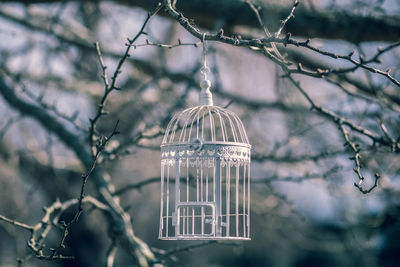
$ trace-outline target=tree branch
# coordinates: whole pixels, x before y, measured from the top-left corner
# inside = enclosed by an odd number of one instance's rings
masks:
[[[113,198],[113,191],[110,187],[109,182],[107,181],[103,172],[99,167],[93,170],[92,176],[97,190],[100,194],[102,200],[111,208],[113,215],[108,217],[110,224],[115,235],[129,252],[138,260],[140,266],[147,266],[156,260],[154,255],[148,246],[142,240],[135,236],[132,227],[130,216],[125,212],[119,204],[117,199]],[[70,131],[50,115],[44,110],[32,104],[26,102],[17,96],[11,88],[7,86],[2,76],[0,76],[0,93],[6,101],[6,102],[25,115],[36,119],[43,127],[56,136],[68,147],[73,150],[84,166],[91,166],[93,162],[92,153],[80,142],[80,138]]]
[[[340,39],[355,43],[371,41],[397,41],[400,34],[400,24],[397,16],[388,17],[367,16],[355,14],[348,10],[330,10],[308,9],[303,7],[296,10],[296,22],[288,22],[285,28],[294,35],[309,38]],[[232,32],[234,27],[239,26],[247,26],[251,28],[259,28],[259,23],[252,15],[252,10],[241,0],[192,0],[190,1],[177,1],[176,8],[180,10],[189,17],[195,20],[197,25],[206,29],[212,30],[221,19],[225,22],[227,31]],[[261,1],[261,17],[265,20],[267,24],[279,28],[279,20],[287,17],[292,9],[277,1],[271,3],[271,1]],[[137,0],[133,1],[123,0],[117,0],[114,2],[129,6],[137,6],[149,10],[153,9],[158,0]],[[18,2],[27,4],[40,3],[47,3],[62,2],[58,0],[8,0],[8,2]]]

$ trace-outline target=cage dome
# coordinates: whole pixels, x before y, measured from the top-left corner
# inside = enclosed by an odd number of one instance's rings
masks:
[[[250,155],[251,149],[245,129],[239,117],[233,112],[200,99],[200,105],[183,111],[175,115],[168,125],[161,146],[161,201],[159,239],[172,240],[233,239],[246,240],[250,239]]]
[[[203,105],[189,108],[175,115],[170,122],[166,130],[161,146],[177,143],[189,143],[198,140],[197,142],[211,142],[216,143],[221,142],[225,143],[230,142],[235,142],[245,144],[249,144],[249,143],[245,129],[241,121],[236,114],[226,109],[216,106]]]

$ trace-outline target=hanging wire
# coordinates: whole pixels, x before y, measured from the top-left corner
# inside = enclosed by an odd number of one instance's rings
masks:
[[[203,47],[202,56],[202,61],[203,65],[200,71],[203,75],[203,79],[204,81],[208,81],[207,77],[210,73],[210,70],[207,65],[206,55],[207,51],[207,46],[205,38],[206,34],[207,33],[203,33],[202,40]]]
[[[207,33],[203,33],[202,38],[203,49],[202,54],[202,60],[203,65],[200,70],[201,74],[203,75],[203,79],[200,83],[201,90],[199,100],[199,104],[202,105],[208,105],[212,106],[213,104],[212,95],[210,91],[211,83],[211,82],[208,78],[209,73],[210,75],[210,69],[208,68],[206,59],[207,47],[205,38]]]

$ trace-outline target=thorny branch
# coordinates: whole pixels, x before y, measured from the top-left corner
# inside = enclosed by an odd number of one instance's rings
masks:
[[[345,125],[349,127],[353,130],[370,138],[375,142],[380,143],[384,145],[388,145],[393,147],[394,144],[389,144],[386,139],[363,128],[359,126],[354,124],[348,120],[339,116],[333,112],[326,109],[316,104],[300,85],[298,81],[295,81],[290,75],[288,78],[292,83],[308,101],[311,104],[312,108],[316,110],[330,119],[337,124],[343,135],[346,142],[352,149],[355,154],[354,158],[356,166],[354,170],[358,177],[359,181],[358,183],[355,183],[355,185],[361,192],[365,194],[370,192],[377,186],[377,182],[380,177],[379,173],[375,175],[375,182],[373,186],[369,189],[365,190],[361,187],[364,177],[361,173],[360,155],[358,147],[353,143],[350,140],[347,132],[343,126]]]
[[[142,44],[128,44],[129,46],[133,46],[134,50],[135,49],[139,47],[154,46],[160,48],[166,48],[170,49],[179,47],[184,46],[190,46],[197,47],[201,45],[201,42],[189,43],[182,42],[179,38],[178,41],[176,44],[166,44],[156,43],[152,42],[147,39],[146,38],[146,43]]]
[[[106,70],[107,68],[104,62],[101,52],[99,42],[96,42],[95,45],[98,56],[102,70],[102,78],[105,86],[103,95],[98,106],[97,112],[93,119],[90,120],[90,128],[89,141],[92,149],[92,153],[96,154],[95,150],[94,143],[96,139],[96,125],[101,116],[108,114],[104,110],[104,106],[108,96],[112,91],[121,89],[116,86],[118,76],[122,71],[121,69],[127,58],[131,57],[130,56],[129,52],[134,43],[141,35],[146,34],[144,30],[150,19],[154,15],[161,9],[161,5],[158,5],[156,9],[152,13],[148,13],[148,15],[141,27],[138,33],[131,39],[128,38],[128,43],[126,44],[126,48],[125,52],[119,61],[117,66],[111,79],[111,84],[108,80]]]
[[[390,70],[384,71],[377,69],[367,65],[368,61],[366,63],[361,57],[358,61],[352,58],[353,52],[347,55],[339,54],[334,53],[320,49],[310,44],[310,40],[302,41],[298,41],[292,38],[290,32],[285,37],[281,38],[273,36],[267,38],[249,39],[243,39],[228,37],[224,35],[224,31],[221,29],[217,34],[205,34],[205,40],[221,42],[236,46],[253,47],[264,50],[266,45],[272,43],[279,43],[285,45],[283,46],[292,45],[298,47],[303,47],[322,55],[336,59],[342,59],[354,64],[354,67],[338,71],[351,72],[359,68],[365,69],[373,73],[376,73],[386,77],[395,85],[400,86],[400,82],[390,74]],[[195,37],[201,40],[203,33],[186,18],[180,13],[175,10],[172,5],[170,0],[164,0],[163,4],[166,12],[170,15]],[[328,70],[319,70],[320,73],[318,77],[324,77],[332,72]],[[297,70],[290,70],[293,72],[300,72]],[[335,69],[333,72],[337,72]]]
[[[349,159],[353,159],[356,167],[352,169],[357,175],[359,180],[358,183],[354,183],[354,186],[359,189],[359,191],[363,193],[364,194],[370,193],[377,185],[380,175],[379,173],[375,173],[375,180],[373,186],[372,185],[369,189],[365,189],[361,186],[365,178],[361,172],[361,161],[360,163],[361,157],[360,152],[359,145],[351,141],[350,138],[348,131],[345,128],[342,123],[339,122],[338,125],[341,132],[346,142],[345,145],[350,147],[353,152],[354,152],[354,156]]]
[[[256,48],[263,52],[267,57],[280,66],[285,73],[283,77],[288,79],[305,98],[311,104],[312,108],[331,120],[340,127],[347,126],[352,130],[370,138],[376,143],[393,148],[393,151],[400,151],[400,143],[382,136],[360,126],[355,124],[349,120],[327,109],[316,104],[312,99],[300,85],[300,83],[293,78],[291,74],[302,74],[314,77],[324,77],[332,73],[339,73],[352,72],[359,68],[362,68],[368,71],[382,75],[398,86],[400,86],[400,82],[390,74],[390,70],[382,71],[366,64],[375,62],[379,62],[379,57],[384,53],[398,46],[400,43],[394,43],[383,49],[379,49],[377,53],[367,61],[361,57],[358,61],[353,58],[353,52],[347,55],[342,55],[323,50],[311,45],[310,40],[300,41],[293,39],[289,33],[283,38],[278,38],[288,20],[293,17],[293,13],[298,3],[296,0],[291,11],[287,18],[281,22],[283,23],[274,36],[270,36],[268,31],[263,23],[257,8],[249,1],[245,1],[250,5],[267,37],[263,39],[243,39],[233,38],[225,36],[222,29],[216,34],[206,34],[204,39],[230,44],[236,46],[244,46],[252,49]],[[269,43],[280,43],[285,46],[290,45],[306,48],[322,55],[336,59],[342,59],[351,62],[354,66],[349,68],[335,69],[330,69],[311,71],[304,69],[300,63],[296,69],[290,68],[290,64],[272,55],[265,46]],[[194,36],[201,39],[204,34],[186,18],[173,7],[170,0],[165,0],[163,3],[166,11],[189,32]],[[359,171],[356,171],[359,179],[357,186],[361,192],[368,193],[376,187],[378,176],[375,180],[375,184],[370,190],[363,190],[360,186],[364,178]],[[358,150],[353,149],[357,156],[356,165],[358,170],[360,166],[358,161],[359,157]],[[346,141],[350,144],[347,139],[345,134]]]
[[[78,202],[77,209],[71,221],[62,223],[63,230],[62,237],[57,248],[52,249],[52,253],[50,259],[51,260],[56,256],[61,249],[65,247],[64,243],[66,238],[69,233],[69,229],[73,226],[73,224],[77,223],[81,214],[83,210],[82,206],[85,195],[85,187],[88,179],[91,174],[95,168],[97,162],[100,155],[104,148],[111,139],[111,138],[119,133],[117,129],[119,122],[118,120],[112,132],[108,137],[106,136],[100,139],[97,145],[96,153],[93,160],[92,164],[85,174],[81,176],[82,181],[80,194],[78,198]]]
[[[268,29],[265,25],[262,19],[257,7],[253,4],[251,0],[246,0],[245,3],[247,3],[254,13],[255,14],[258,21],[263,30],[266,37],[268,38],[272,36]],[[271,42],[272,51],[273,51],[275,55],[274,55],[270,53],[270,56],[273,57],[277,56],[277,60],[284,60],[282,56],[279,52],[274,42]],[[274,35],[279,37],[279,33],[278,32]],[[267,49],[268,53],[270,52]]]
[[[45,101],[44,102],[45,97],[45,93],[43,92],[42,92],[37,96],[30,91],[21,80],[21,79],[18,74],[16,77],[5,65],[2,65],[2,71],[9,77],[15,77],[15,82],[13,82],[17,85],[20,85],[21,91],[23,93],[31,99],[33,100],[44,109],[45,109],[55,115],[59,118],[63,119],[66,122],[71,123],[74,127],[80,131],[85,132],[86,128],[81,125],[77,120],[79,113],[75,111],[72,115],[68,115],[58,110],[55,104],[50,104]]]
[[[40,222],[34,225],[30,225],[10,219],[0,214],[0,220],[4,221],[27,230],[31,233],[28,243],[28,247],[31,249],[32,253],[23,259],[19,259],[19,263],[21,264],[27,261],[32,255],[37,258],[44,260],[67,259],[73,259],[75,257],[63,255],[58,253],[60,249],[65,247],[64,242],[61,243],[59,248],[55,249],[51,249],[49,254],[46,253],[44,243],[49,234],[52,229],[64,229],[62,235],[62,240],[64,240],[67,234],[65,232],[65,223],[58,221],[64,212],[73,206],[84,203],[88,203],[100,210],[107,212],[109,212],[109,208],[91,196],[86,196],[80,203],[78,199],[73,199],[63,202],[58,200],[48,207],[44,208],[45,213]]]
[[[296,8],[299,4],[300,2],[297,0],[295,0],[292,8],[288,16],[283,20],[281,20],[281,25],[277,31],[275,32],[275,36],[278,37],[279,37],[282,31],[285,27],[288,22],[291,18],[294,18],[294,12]]]
[[[70,148],[73,150],[84,166],[88,166],[88,172],[83,176],[83,180],[80,198],[72,200],[78,204],[78,211],[74,218],[78,218],[81,211],[80,203],[85,202],[87,198],[84,195],[84,190],[87,178],[92,174],[95,185],[97,191],[100,195],[101,201],[105,202],[110,212],[109,220],[111,228],[110,233],[118,242],[125,249],[135,258],[140,266],[148,266],[156,262],[156,258],[148,246],[134,234],[130,217],[123,209],[120,205],[118,199],[112,195],[113,190],[110,185],[103,172],[100,168],[94,168],[98,157],[101,151],[110,138],[117,133],[116,127],[111,135],[107,139],[101,138],[98,139],[98,146],[94,149],[93,137],[96,133],[95,128],[97,122],[103,114],[103,107],[110,92],[116,88],[116,82],[122,66],[128,56],[131,45],[128,45],[126,52],[120,61],[114,74],[110,85],[106,89],[95,117],[91,121],[90,134],[90,153],[77,135],[69,130],[45,110],[25,101],[15,94],[14,90],[8,86],[6,82],[0,79],[0,92],[5,100],[12,106],[22,113],[35,119],[42,124],[43,127],[56,136]],[[43,253],[42,243],[44,239],[45,235],[41,235],[38,241],[29,243],[37,258],[48,260],[52,260],[65,257],[58,253],[63,246],[65,238],[68,233],[68,224],[57,222],[57,226],[60,226],[63,232],[59,247],[55,249],[48,256]],[[131,44],[142,34],[145,26],[149,20],[161,7],[158,6],[155,11],[149,14],[141,30],[129,43]],[[47,223],[44,232],[50,231],[51,226]],[[59,205],[57,202],[53,205]]]
[[[6,222],[22,228],[30,231],[33,231],[34,227],[17,221],[15,220],[10,219],[0,214],[0,220],[2,220]]]
[[[106,261],[106,267],[112,267],[114,263],[115,257],[117,250],[118,246],[116,242],[114,241],[113,241],[109,248],[108,252],[107,250]]]

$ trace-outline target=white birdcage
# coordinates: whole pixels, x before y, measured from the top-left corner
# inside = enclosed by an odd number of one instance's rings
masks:
[[[161,145],[161,201],[159,238],[166,240],[198,240],[223,239],[250,240],[250,153],[251,149],[245,129],[241,121],[236,114],[224,108],[213,106],[211,94],[209,90],[210,82],[205,78],[201,85],[200,102],[198,106],[187,109],[175,115],[169,123]],[[202,72],[208,71],[203,68]]]

